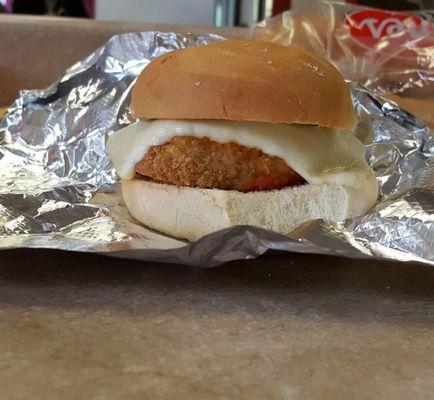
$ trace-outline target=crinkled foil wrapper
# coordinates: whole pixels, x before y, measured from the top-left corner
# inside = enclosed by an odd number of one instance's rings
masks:
[[[415,261],[434,265],[434,141],[429,129],[413,117],[391,103],[376,97],[353,83],[352,90],[354,102],[360,118],[357,134],[367,142],[367,158],[375,170],[381,190],[381,197],[374,209],[367,215],[340,223],[313,221],[295,230],[290,237],[253,227],[239,226],[220,231],[192,243],[167,236],[140,226],[129,215],[120,197],[118,179],[105,149],[106,137],[133,121],[129,107],[130,89],[137,75],[155,57],[174,49],[205,44],[222,38],[215,35],[196,36],[157,32],[143,32],[116,36],[89,57],[68,69],[60,79],[46,89],[23,91],[0,122],[0,248],[47,248],[96,253],[142,260],[180,263],[201,266],[214,266],[231,260],[255,258],[268,250],[336,255],[345,257]]]

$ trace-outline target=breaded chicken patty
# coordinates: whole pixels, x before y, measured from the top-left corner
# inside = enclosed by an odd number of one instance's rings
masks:
[[[179,186],[233,190],[244,192],[263,190],[279,189],[286,186],[293,186],[305,183],[304,179],[293,170],[279,157],[270,156],[255,148],[248,148],[235,143],[218,143],[206,138],[199,138],[187,136],[182,136],[173,138],[162,145],[151,147],[143,159],[136,164],[135,169],[136,173],[157,182],[173,184]]]

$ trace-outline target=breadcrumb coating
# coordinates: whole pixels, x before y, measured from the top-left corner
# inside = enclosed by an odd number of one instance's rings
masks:
[[[157,182],[173,184],[179,186],[185,186],[203,188],[211,188],[227,190],[235,190],[243,192],[278,189],[288,186],[293,186],[305,183],[304,179],[288,166],[285,161],[278,157],[268,155],[256,148],[248,148],[232,142],[226,143],[218,143],[207,138],[199,138],[187,136],[178,136],[161,145],[152,147],[141,161],[136,164],[135,169],[137,174]]]

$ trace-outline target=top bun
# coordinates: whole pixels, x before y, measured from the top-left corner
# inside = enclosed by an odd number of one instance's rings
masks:
[[[317,125],[325,127],[354,128],[356,118],[348,87],[339,72],[330,64],[314,55],[293,47],[285,47],[274,43],[240,39],[220,41],[204,46],[173,51],[156,58],[142,71],[132,90],[132,107],[135,117],[142,119],[178,119],[252,121],[271,123],[293,123]]]

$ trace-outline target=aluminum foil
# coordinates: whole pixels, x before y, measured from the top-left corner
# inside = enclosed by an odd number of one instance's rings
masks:
[[[104,253],[111,256],[203,266],[214,266],[231,260],[255,258],[269,250],[336,255],[357,258],[373,258],[421,262],[434,265],[434,139],[428,128],[392,103],[376,97],[356,84],[352,85],[353,100],[360,118],[357,134],[367,142],[367,158],[375,170],[382,195],[374,209],[367,215],[340,223],[313,221],[295,230],[289,237],[254,227],[239,226],[220,231],[192,243],[167,236],[138,225],[129,215],[119,193],[118,179],[105,150],[106,137],[133,121],[129,107],[129,93],[136,76],[154,58],[173,49],[202,45],[222,38],[216,35],[199,36],[157,32],[143,32],[116,36],[89,57],[69,68],[59,80],[46,89],[23,91],[0,122],[0,249],[15,248],[52,248],[73,251]]]

